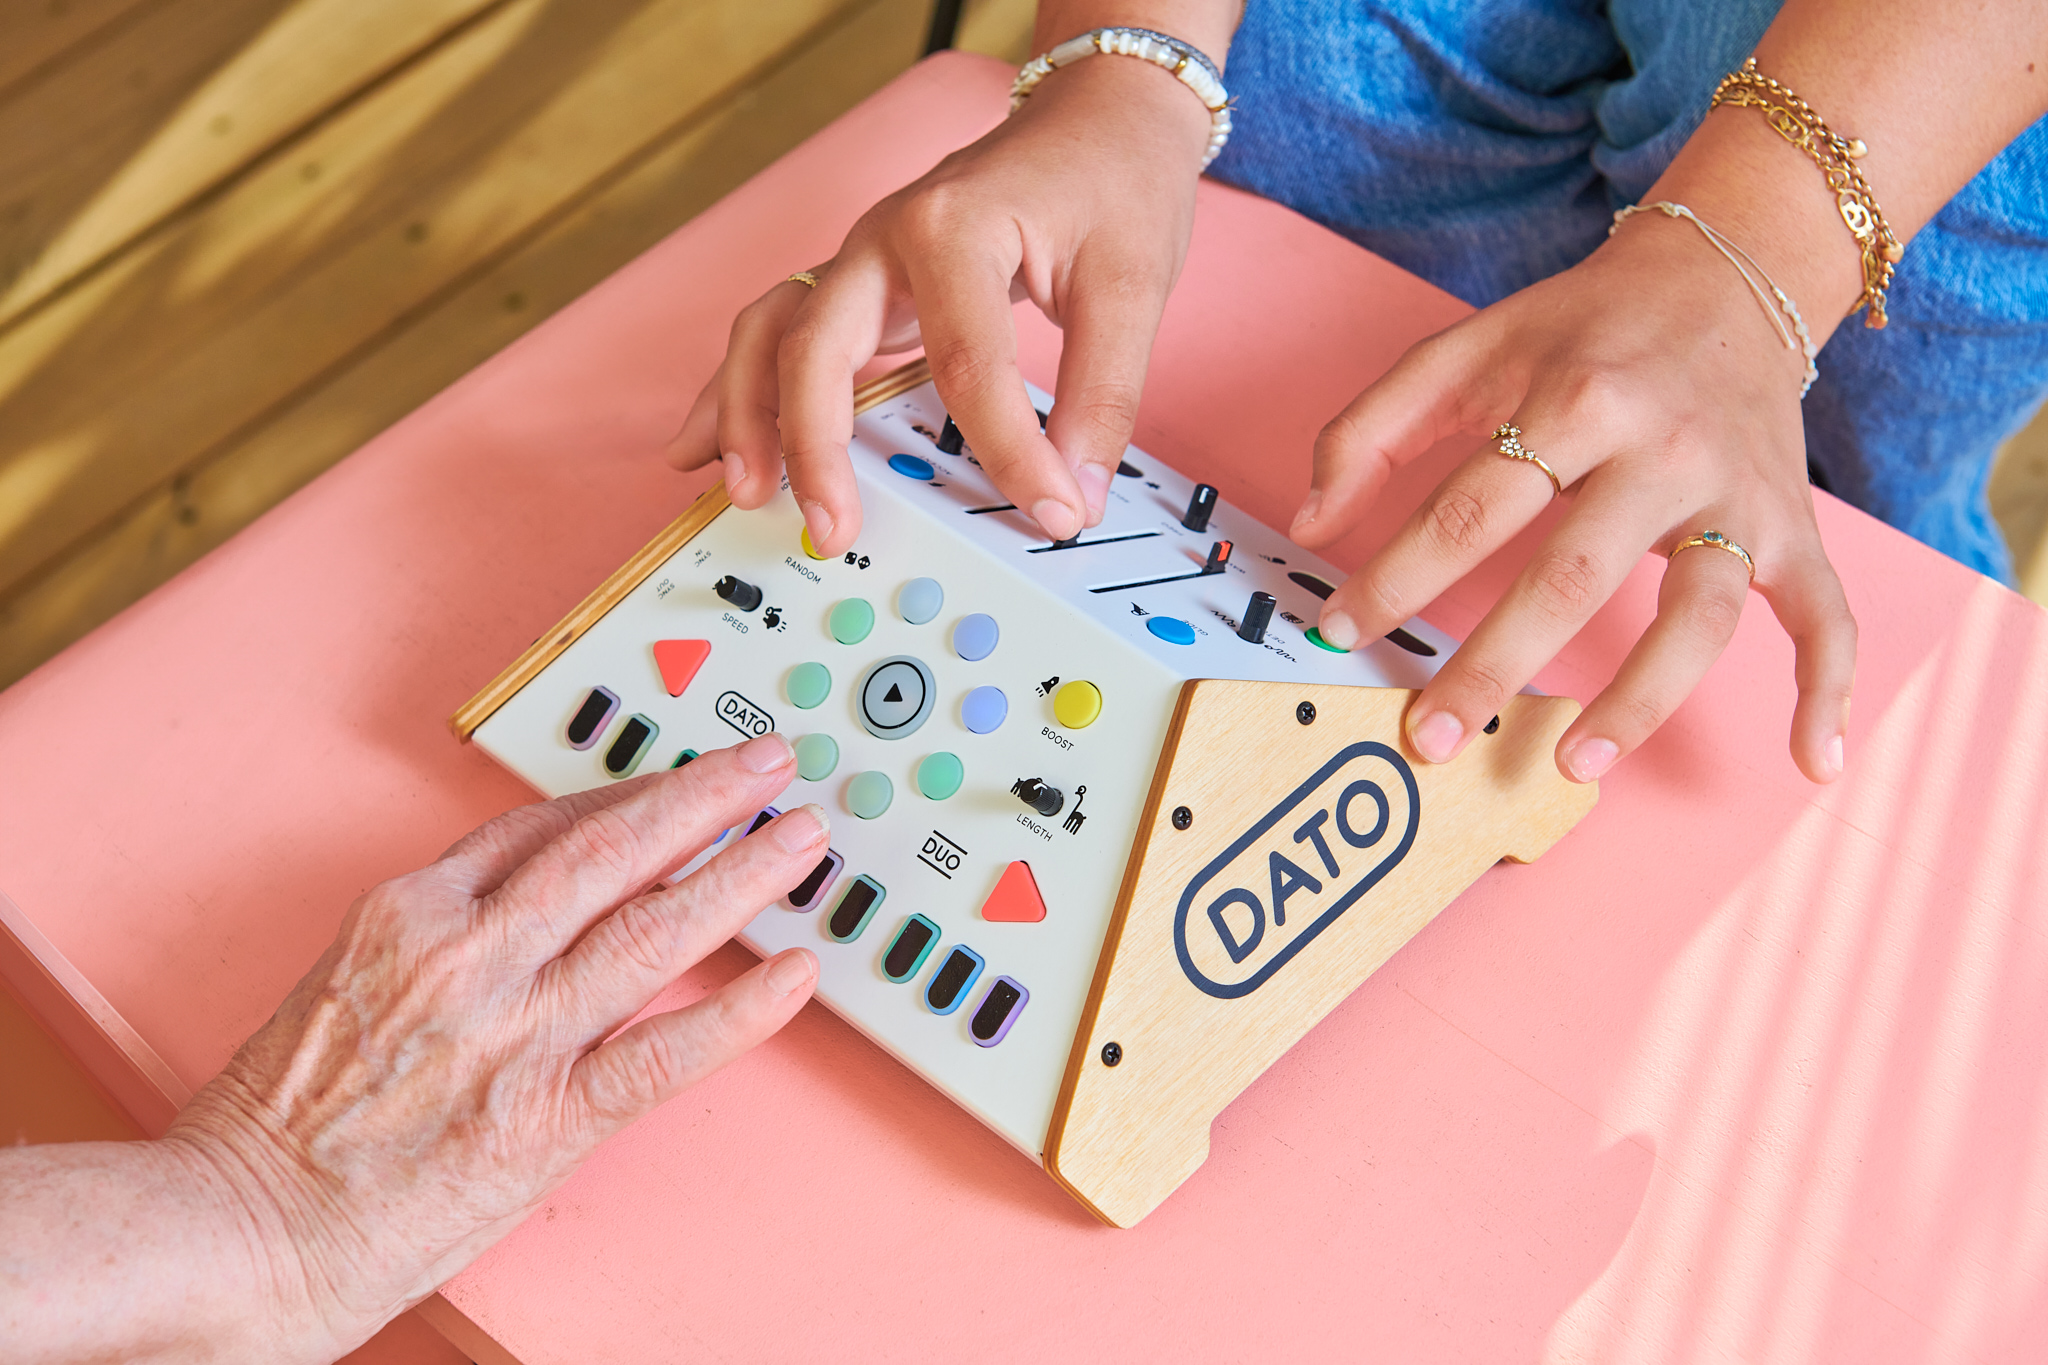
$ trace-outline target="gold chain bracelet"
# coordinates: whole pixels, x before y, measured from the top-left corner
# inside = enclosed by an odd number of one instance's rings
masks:
[[[1856,162],[1868,151],[1861,139],[1845,139],[1831,129],[1814,109],[1787,87],[1759,72],[1753,55],[1736,71],[1723,78],[1711,99],[1710,110],[1724,104],[1758,109],[1781,137],[1810,156],[1823,172],[1844,223],[1857,241],[1861,252],[1864,288],[1848,315],[1868,305],[1865,327],[1881,329],[1887,325],[1886,292],[1905,249],[1890,228],[1872,191]]]

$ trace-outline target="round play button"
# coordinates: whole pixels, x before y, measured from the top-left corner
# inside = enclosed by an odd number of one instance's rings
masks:
[[[910,656],[897,656],[875,663],[860,680],[858,691],[860,719],[865,729],[880,739],[898,739],[913,733],[926,721],[934,707],[937,689],[933,675],[925,662]]]

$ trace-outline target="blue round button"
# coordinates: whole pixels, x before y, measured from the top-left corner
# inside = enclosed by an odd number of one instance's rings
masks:
[[[891,455],[888,462],[889,467],[900,475],[917,480],[931,480],[934,476],[934,468],[927,460],[905,453]]]
[[[1173,644],[1184,646],[1192,645],[1196,639],[1196,633],[1191,624],[1182,619],[1168,616],[1153,616],[1146,621],[1147,628],[1155,637]]]
[[[968,661],[979,661],[989,656],[997,646],[1000,633],[997,621],[987,614],[976,613],[962,618],[955,626],[952,637],[953,648],[961,658]]]
[[[992,733],[1002,725],[1007,715],[1007,697],[998,687],[985,685],[971,689],[962,700],[962,721],[971,732],[978,734]]]
[[[943,606],[944,594],[942,585],[934,578],[921,577],[905,583],[898,595],[898,610],[908,624],[919,625],[927,623],[936,617]]]

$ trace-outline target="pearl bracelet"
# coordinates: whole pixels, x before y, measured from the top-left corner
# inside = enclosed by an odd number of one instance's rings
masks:
[[[1168,70],[1194,93],[1211,113],[1211,130],[1201,167],[1204,171],[1226,145],[1231,131],[1230,97],[1213,62],[1197,48],[1163,33],[1141,28],[1100,28],[1062,43],[1024,65],[1013,82],[1009,109],[1013,115],[1049,73],[1095,53],[1136,57]]]

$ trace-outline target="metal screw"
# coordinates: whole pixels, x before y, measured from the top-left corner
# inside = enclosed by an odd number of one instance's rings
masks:
[[[1498,715],[1495,715],[1484,728],[1484,733],[1490,735],[1495,734],[1498,730],[1500,726],[1500,719]]]
[[[1315,720],[1317,715],[1316,707],[1312,702],[1305,700],[1298,704],[1295,714],[1298,722],[1304,726],[1312,724]]]
[[[1171,814],[1171,823],[1175,829],[1184,831],[1191,827],[1193,820],[1193,813],[1189,807],[1182,805],[1176,807]]]
[[[1104,1044],[1100,1054],[1104,1065],[1110,1067],[1116,1067],[1123,1058],[1123,1051],[1119,1043],[1111,1041]]]

